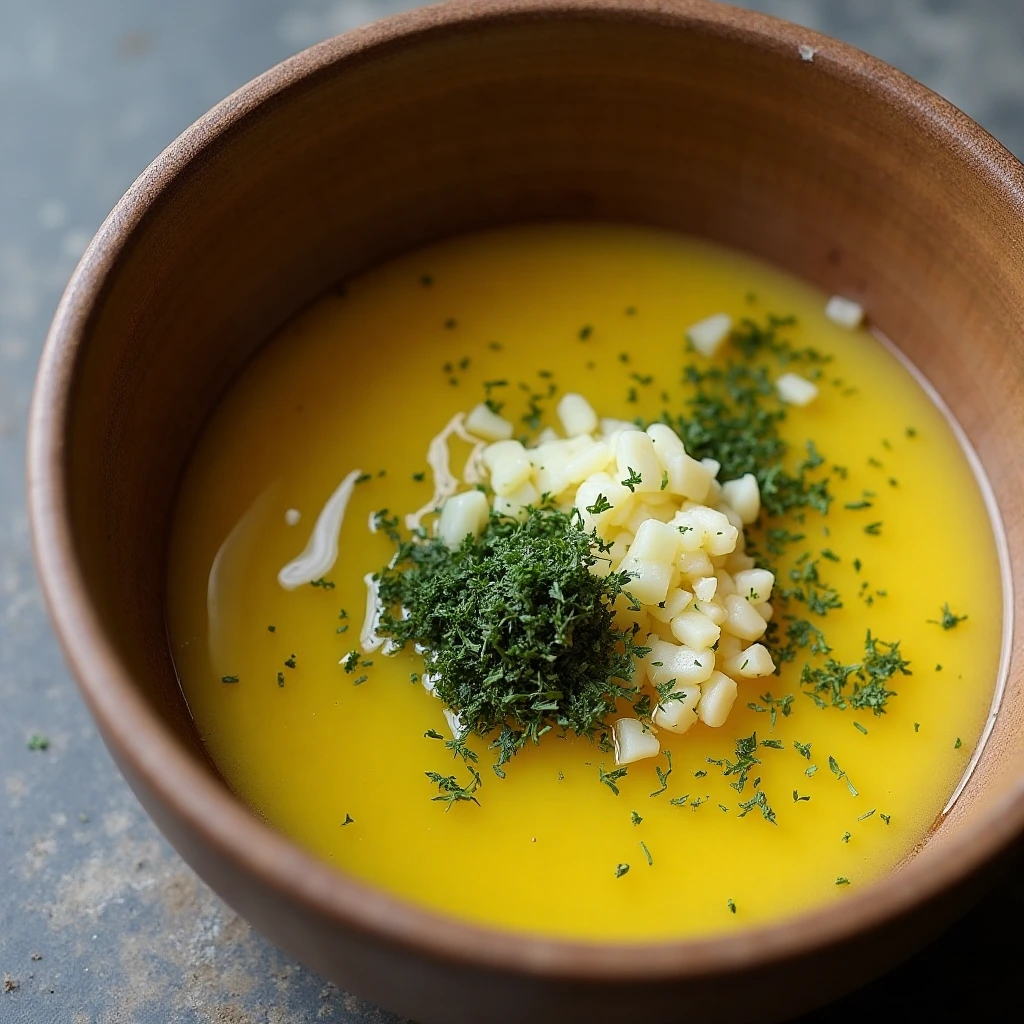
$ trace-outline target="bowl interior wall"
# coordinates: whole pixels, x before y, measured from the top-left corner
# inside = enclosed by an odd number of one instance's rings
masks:
[[[550,218],[596,218],[645,223],[691,232],[752,252],[820,286],[864,300],[874,320],[932,380],[962,423],[990,473],[1006,522],[1017,571],[1024,546],[1019,439],[1024,433],[1024,403],[1019,402],[1024,325],[1021,219],[1007,217],[1008,184],[982,174],[985,153],[952,144],[949,128],[902,103],[882,72],[869,81],[830,62],[826,48],[811,62],[799,59],[797,29],[766,44],[734,28],[646,24],[605,15],[558,21],[525,16],[388,45],[386,60],[357,58],[292,85],[273,75],[262,86],[277,92],[263,107],[231,121],[230,108],[191,137],[218,136],[192,154],[174,183],[162,188],[177,155],[135,187],[150,203],[130,234],[86,333],[67,455],[76,539],[100,613],[149,701],[187,744],[199,749],[170,661],[164,623],[164,562],[170,513],[182,469],[210,411],[252,352],[290,315],[337,280],[423,242],[495,224]],[[1020,773],[1021,671],[1015,657],[1005,709],[978,773],[942,833],[1001,795]]]

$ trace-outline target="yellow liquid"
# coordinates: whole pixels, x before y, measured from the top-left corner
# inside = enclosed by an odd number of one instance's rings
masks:
[[[757,261],[684,237],[627,226],[537,225],[454,239],[372,270],[304,311],[247,368],[211,420],[183,482],[169,561],[169,627],[181,682],[205,745],[232,789],[272,826],[354,876],[439,912],[502,928],[599,941],[699,936],[766,922],[838,899],[896,868],[926,834],[968,764],[990,705],[1000,651],[1002,606],[996,549],[980,490],[947,422],[906,370],[866,332],[839,329],[823,317],[824,296]],[[469,776],[427,729],[448,735],[439,702],[410,680],[417,656],[375,657],[361,686],[338,663],[357,643],[366,598],[361,578],[390,559],[390,542],[367,531],[367,516],[380,507],[404,514],[430,498],[430,481],[418,482],[427,442],[453,414],[480,401],[483,381],[508,378],[505,415],[522,416],[528,397],[517,383],[545,392],[544,369],[563,390],[582,391],[603,416],[656,418],[664,408],[682,409],[683,329],[718,310],[761,319],[770,311],[799,317],[787,338],[832,354],[817,402],[790,412],[785,429],[796,452],[808,438],[849,476],[831,481],[836,499],[828,516],[809,514],[801,530],[812,553],[830,548],[842,561],[820,560],[819,570],[840,590],[845,606],[819,621],[839,662],[859,661],[867,628],[886,641],[899,640],[914,674],[896,679],[887,715],[819,708],[799,692],[799,661],[777,678],[745,681],[726,726],[660,736],[675,760],[667,791],[659,795],[654,760],[633,764],[615,796],[597,777],[614,762],[588,741],[548,738],[514,758],[499,781],[482,744],[480,806],[462,803],[446,813],[424,771]],[[275,574],[302,550],[320,508],[344,475],[357,466],[375,478],[357,487],[342,531],[333,589],[282,590]],[[757,812],[739,818],[739,796],[708,758],[732,757],[735,740],[754,731],[785,746],[759,750],[761,783],[778,817],[774,827]],[[797,694],[794,713],[775,724],[746,706],[767,691]],[[948,631],[933,623],[944,601],[967,619]],[[848,775],[859,796],[829,769],[830,754]],[[794,750],[794,740],[813,744],[810,762]],[[871,490],[869,510],[846,508]],[[285,524],[288,508],[302,512],[298,526]],[[632,372],[656,378],[647,386],[629,378]],[[700,806],[669,804],[685,793]]]

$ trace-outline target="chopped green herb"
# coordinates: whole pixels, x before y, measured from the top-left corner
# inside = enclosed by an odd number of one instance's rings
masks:
[[[350,824],[354,823],[354,819],[352,818],[350,814],[346,813],[345,819],[341,823],[341,827],[344,827]]]
[[[446,814],[455,803],[471,801],[479,806],[479,801],[474,794],[482,784],[482,779],[476,770],[467,765],[468,770],[472,777],[470,783],[466,786],[460,786],[455,776],[443,776],[436,772],[425,772],[426,777],[438,786],[438,795],[434,796],[431,800],[444,802]]]
[[[914,724],[914,729],[915,733],[919,732],[920,727],[920,723],[916,722]]]
[[[855,571],[859,573],[861,570],[862,564],[859,558],[858,559],[854,559],[853,564]]]
[[[277,673],[277,683],[279,687],[284,687],[285,683],[285,677],[283,672],[279,671]]]
[[[880,535],[883,523],[880,521],[869,524],[864,527],[864,533],[875,536]]]
[[[774,825],[777,825],[776,815],[769,804],[763,790],[758,790],[755,795],[749,800],[739,804],[741,811],[739,817],[745,817],[748,813],[756,808],[760,810],[764,819]]]
[[[954,749],[960,749],[962,745],[962,741],[960,737],[957,737],[954,745]]]
[[[906,427],[906,436],[911,439],[917,437],[917,430],[912,427]]]
[[[631,577],[623,571],[600,577],[589,571],[600,557],[593,551],[597,538],[583,529],[578,516],[547,508],[531,508],[522,522],[493,514],[479,541],[469,537],[453,552],[438,538],[415,538],[400,545],[392,561],[378,573],[382,613],[378,632],[398,645],[421,644],[426,670],[438,678],[434,692],[477,736],[497,735],[492,744],[501,764],[552,729],[595,738],[619,698],[632,698],[633,659],[649,650],[633,644],[634,632],[615,630],[613,604]]]
[[[424,471],[420,471],[412,473],[412,480],[416,482],[424,482],[426,475]]]
[[[860,723],[854,720],[853,724],[855,728],[863,734],[866,735],[868,734],[868,730]]]
[[[642,850],[647,861],[649,866],[653,866],[653,859],[646,845],[642,840],[639,844]]]
[[[851,884],[849,879],[845,877],[838,877],[835,881],[836,886],[847,886]]]
[[[809,778],[813,777],[818,771],[818,766],[812,763],[805,771],[805,775]]]
[[[793,746],[801,756],[810,761],[812,743],[803,744],[794,740]]]
[[[891,821],[891,816],[887,814],[881,813],[880,812],[879,816],[882,821],[887,825],[889,825]]]
[[[728,777],[733,775],[737,775],[737,781],[729,785],[739,793],[743,791],[747,781],[749,772],[753,767],[762,763],[755,755],[758,745],[757,735],[755,731],[750,737],[736,739],[734,755],[735,760],[706,758],[708,762],[722,767],[724,776]]]
[[[268,631],[272,633],[276,632],[276,626],[272,625],[268,625]]]
[[[628,474],[626,479],[620,481],[621,485],[627,487],[631,492],[635,492],[636,486],[642,483],[642,478],[640,474],[635,471],[632,467],[627,466]]]
[[[758,713],[768,713],[770,718],[770,728],[774,730],[779,712],[784,717],[788,717],[792,711],[792,705],[795,698],[791,693],[779,698],[774,698],[770,692],[760,696],[760,700],[763,704],[752,702],[748,703],[748,708]],[[762,746],[776,746],[774,742],[764,741]]]
[[[620,863],[616,866],[615,873],[615,877],[620,878],[629,872],[630,868],[629,863]]]
[[[727,907],[731,913],[735,915],[737,912],[737,908],[736,904],[733,899],[729,898],[726,903]]]
[[[951,610],[948,603],[945,603],[942,608],[942,616],[940,620],[926,620],[930,623],[940,625],[942,629],[947,630],[955,628],[960,622],[965,621],[968,617],[967,615],[959,616],[955,615]]]
[[[794,803],[805,801],[810,801],[811,797],[808,795],[800,795],[798,790],[794,789],[792,794]]]
[[[844,843],[848,843],[852,837],[851,833],[848,831],[843,834],[840,840]]]
[[[634,810],[631,813],[631,821],[634,826],[640,825],[643,819],[639,813]]]
[[[860,510],[870,508],[872,507],[872,503],[865,500],[859,500],[861,501],[846,503],[844,507],[849,510]]]
[[[44,751],[48,749],[50,745],[50,741],[45,735],[38,733],[32,733],[26,741],[26,746],[29,751]]]
[[[447,329],[454,329],[457,325],[456,319],[452,317],[448,317],[444,322],[444,327]]]
[[[604,768],[599,766],[599,781],[606,785],[617,797],[620,792],[616,783],[627,775],[628,768],[624,766],[613,770],[609,772],[605,772]]]
[[[655,766],[656,773],[661,784],[659,789],[650,794],[651,797],[655,797],[666,791],[668,784],[668,778],[673,772],[671,751],[665,750],[664,752],[667,759],[668,767],[663,771],[659,765]]]
[[[221,682],[225,684],[234,684],[239,682],[239,677],[235,675],[226,675],[221,677]]]
[[[585,341],[591,337],[594,328],[590,325],[585,325],[579,329],[578,336],[580,341]]]
[[[845,771],[841,769],[834,757],[830,755],[828,759],[830,769],[839,781],[845,781],[848,789],[855,798],[860,795],[852,783]]]
[[[876,809],[873,808],[861,815],[855,820],[862,821],[868,819],[876,813]]]
[[[429,738],[439,740],[444,740],[444,736],[432,729],[428,729],[424,734],[424,738]]]

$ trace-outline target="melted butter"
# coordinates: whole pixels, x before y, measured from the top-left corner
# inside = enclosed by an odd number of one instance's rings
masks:
[[[298,316],[243,374],[210,423],[183,482],[169,559],[169,627],[181,682],[205,745],[232,789],[271,825],[347,872],[428,908],[498,927],[601,941],[705,935],[772,920],[839,899],[897,867],[926,834],[968,763],[986,719],[1000,655],[1002,609],[998,560],[985,505],[948,422],[898,361],[864,331],[845,331],[824,318],[825,296],[751,259],[683,237],[642,229],[594,224],[526,227],[457,239],[391,262],[352,281],[346,298],[327,296]],[[440,703],[409,677],[421,667],[412,651],[391,659],[359,650],[367,575],[394,553],[385,536],[366,531],[367,516],[383,507],[398,515],[432,503],[430,480],[418,481],[428,440],[483,398],[483,381],[508,380],[491,392],[516,422],[550,383],[585,394],[602,416],[653,418],[682,404],[683,332],[688,325],[720,310],[739,318],[796,313],[789,339],[833,354],[814,404],[791,412],[784,428],[796,452],[810,439],[846,479],[832,478],[833,511],[785,526],[803,533],[824,577],[841,591],[844,606],[819,621],[839,662],[859,661],[866,631],[900,645],[915,674],[899,679],[886,716],[818,709],[799,691],[799,664],[786,666],[780,679],[746,681],[726,726],[661,737],[675,764],[663,793],[652,760],[631,766],[617,797],[597,777],[613,760],[585,741],[548,738],[508,763],[504,782],[494,777],[482,746],[480,806],[462,804],[446,814],[424,772],[469,776],[428,731],[447,733]],[[359,464],[374,476],[352,493],[330,588],[281,589],[276,574],[295,554],[295,531],[284,524],[286,509],[322,509],[347,467]],[[741,795],[708,759],[732,758],[735,739],[755,731],[784,745],[759,750],[760,765]],[[776,722],[746,706],[767,692],[797,694],[793,714]],[[778,817],[774,828],[756,812],[738,817],[756,773]],[[932,623],[946,601],[968,619],[947,632]],[[471,450],[456,434],[444,442],[456,471]],[[847,773],[859,796],[829,769],[829,755]],[[558,396],[538,399],[551,425]],[[812,744],[810,761],[794,750],[794,741]],[[359,654],[351,674],[338,662]]]

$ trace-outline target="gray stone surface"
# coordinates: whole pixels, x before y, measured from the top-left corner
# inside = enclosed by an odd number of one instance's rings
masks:
[[[0,0],[0,967],[0,1021],[4,1024],[279,1024],[314,1021],[374,1024],[397,1020],[337,990],[275,950],[208,891],[161,839],[111,764],[55,647],[33,575],[23,495],[25,413],[41,341],[63,285],[92,232],[135,175],[185,126],[237,85],[309,43],[407,5],[400,0]],[[759,0],[751,5],[839,36],[901,67],[949,97],[1024,157],[1024,4],[1019,0]],[[1024,910],[1024,864],[1019,867],[968,919],[907,966],[860,994],[804,1022],[819,1024],[906,1012],[912,1019],[1020,1020],[1018,977],[1024,942],[1010,925]],[[25,741],[36,730],[51,739],[46,751],[29,751]]]

